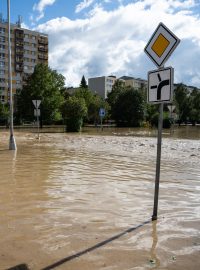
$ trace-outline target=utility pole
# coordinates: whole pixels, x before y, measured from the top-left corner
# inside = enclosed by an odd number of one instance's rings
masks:
[[[10,93],[9,97],[10,109],[10,133],[9,146],[9,150],[17,150],[17,148],[14,136],[13,125],[13,105],[12,88],[12,71],[11,54],[11,49],[10,32],[10,0],[7,0],[7,8],[8,26],[8,73],[9,89]]]

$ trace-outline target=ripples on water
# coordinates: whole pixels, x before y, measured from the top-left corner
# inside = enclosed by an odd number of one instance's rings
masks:
[[[5,250],[12,253],[10,257],[5,253],[1,260],[2,269],[18,263],[26,262],[34,269],[38,269],[81,250],[89,247],[126,229],[139,224],[149,219],[152,215],[157,138],[131,137],[55,134],[42,134],[40,141],[36,140],[34,135],[21,133],[17,135],[18,150],[16,154],[11,151],[5,151],[5,144],[0,144],[1,182],[0,199],[1,215],[1,222],[0,237]],[[200,244],[199,230],[200,206],[199,196],[200,186],[200,142],[196,140],[186,140],[163,138],[159,210],[159,220],[152,225],[148,225],[108,245],[101,249],[60,269],[148,269],[196,269],[200,262],[199,258]]]

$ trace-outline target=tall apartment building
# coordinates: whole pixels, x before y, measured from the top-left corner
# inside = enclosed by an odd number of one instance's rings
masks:
[[[116,80],[116,77],[114,76],[104,76],[100,77],[90,78],[88,80],[88,86],[90,90],[98,94],[103,98],[105,99],[107,98],[107,94],[112,91],[112,86],[113,86]]]
[[[123,76],[119,78],[116,78],[116,76],[104,76],[100,77],[88,78],[88,86],[91,91],[95,92],[105,99],[107,98],[107,94],[112,91],[112,87],[117,79],[123,82],[124,86],[130,86],[134,88],[135,89],[147,89],[147,80],[145,80],[138,78],[137,79],[133,77],[127,76]]]
[[[11,34],[11,52],[12,74],[12,82],[13,96],[20,87],[21,89],[28,76],[33,73],[35,65],[39,63],[43,63],[48,64],[48,36],[45,34],[30,30],[21,28],[21,24],[20,20],[15,24],[10,24]],[[8,76],[8,23],[0,17],[0,102],[5,103],[9,101]]]
[[[147,80],[142,79],[138,78],[136,78],[128,76],[123,76],[118,79],[122,81],[123,81],[125,86],[130,86],[134,88],[135,89],[143,89],[141,88],[147,89]]]

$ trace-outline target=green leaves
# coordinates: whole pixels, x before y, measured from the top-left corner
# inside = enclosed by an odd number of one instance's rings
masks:
[[[126,126],[135,127],[140,126],[140,125],[144,118],[144,97],[142,91],[138,90],[133,89],[135,88],[129,87],[124,87],[121,81],[117,81],[108,97],[109,104],[111,105],[111,113],[112,117],[116,122],[118,126]]]
[[[64,100],[62,93],[64,86],[64,76],[51,69],[47,65],[39,64],[35,66],[34,72],[27,81],[27,85],[25,85],[18,95],[18,116],[23,120],[33,120],[34,118],[33,113],[33,109],[32,100],[37,99],[41,100],[41,116],[44,122],[49,123],[60,120],[61,118],[60,108]]]

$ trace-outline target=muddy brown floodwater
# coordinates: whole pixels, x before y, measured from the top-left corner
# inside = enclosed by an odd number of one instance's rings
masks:
[[[44,269],[75,270],[141,270],[145,269],[192,270],[200,269],[200,146],[199,133],[191,138],[187,136],[174,136],[164,134],[162,148],[162,153],[158,221],[151,222],[153,203],[157,139],[144,133],[132,134],[130,130],[122,134],[118,132],[90,134],[86,132],[81,134],[49,133],[42,133],[39,141],[33,132],[17,131],[15,133],[18,151],[8,151],[8,131],[0,130],[0,270],[5,269],[24,263],[31,269],[36,270]],[[112,239],[116,235],[120,236]],[[56,267],[51,266],[56,263]]]

